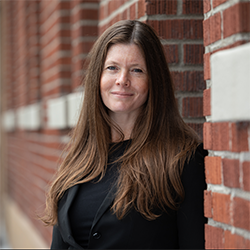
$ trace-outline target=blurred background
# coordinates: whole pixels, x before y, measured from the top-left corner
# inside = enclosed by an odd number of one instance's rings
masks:
[[[204,147],[209,150],[209,155],[206,159],[206,175],[208,188],[205,192],[205,216],[209,218],[206,227],[206,248],[224,248],[229,247],[250,248],[250,225],[249,221],[250,205],[250,156],[249,152],[250,130],[250,74],[250,50],[249,46],[250,36],[250,1],[245,0],[88,0],[14,0],[0,2],[0,55],[1,137],[0,218],[0,248],[46,248],[50,246],[52,229],[43,225],[37,218],[45,209],[45,195],[56,171],[62,150],[69,139],[68,133],[75,125],[82,99],[82,85],[83,65],[87,55],[99,35],[108,27],[119,20],[128,19],[137,19],[147,23],[153,27],[161,38],[175,85],[176,97],[180,112],[184,119],[204,140]]]

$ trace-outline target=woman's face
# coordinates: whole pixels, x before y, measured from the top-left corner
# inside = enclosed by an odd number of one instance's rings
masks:
[[[115,44],[110,47],[108,51],[100,81],[100,91],[103,102],[109,110],[109,114],[126,114],[138,116],[142,106],[146,102],[148,95],[148,75],[145,60],[138,46],[134,44]]]

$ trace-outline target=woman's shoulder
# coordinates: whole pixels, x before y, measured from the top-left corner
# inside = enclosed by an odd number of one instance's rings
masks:
[[[58,202],[58,211],[61,210],[62,207],[66,204],[70,204],[75,196],[79,187],[78,183],[77,185],[75,185],[66,190],[61,197]]]
[[[198,178],[199,179],[204,176],[204,171],[205,173],[204,166],[204,158],[208,155],[208,151],[203,148],[203,143],[202,143],[198,145],[193,154],[191,155],[190,159],[185,162],[182,174],[182,177],[183,181],[188,180],[186,181],[194,180]]]
[[[204,147],[203,143],[200,143],[197,147],[194,153],[191,158],[192,161],[192,159],[196,161],[200,160],[204,161],[204,157],[208,155],[208,151],[204,149]]]

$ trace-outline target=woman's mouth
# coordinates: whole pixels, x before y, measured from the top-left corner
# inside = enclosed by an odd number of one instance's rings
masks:
[[[134,95],[132,93],[122,92],[117,91],[113,91],[112,93],[111,91],[111,94],[116,96],[123,97],[129,97]]]

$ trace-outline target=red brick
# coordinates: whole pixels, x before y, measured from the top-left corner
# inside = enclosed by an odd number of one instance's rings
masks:
[[[56,16],[55,17],[53,21],[53,22],[46,23],[46,26],[44,23],[43,32],[40,33],[48,38],[48,36],[49,31],[52,34],[50,31],[54,29],[55,30],[56,28],[56,32],[57,32],[61,31],[60,26],[61,26],[65,29],[66,29],[70,30],[71,29],[64,25],[70,23],[70,17],[68,16],[62,16],[62,17],[55,15],[57,14],[52,14]],[[48,43],[50,41],[47,41],[47,45]],[[52,39],[51,37],[50,39]],[[54,33],[53,34],[54,36]]]
[[[70,65],[71,61],[71,58],[67,57],[62,57],[58,59],[57,59],[53,62],[47,67],[45,67],[42,69],[46,71],[54,67],[58,67],[57,66],[59,67],[63,65],[63,66],[67,66]]]
[[[203,57],[204,59],[204,80],[209,80],[211,78],[210,67],[210,57],[211,53],[206,53],[206,55],[205,53]]]
[[[212,196],[213,212],[213,219],[216,221],[223,222],[221,223],[231,224],[230,209],[230,203],[231,203],[230,199],[230,195],[225,194],[217,193],[214,192]]]
[[[106,24],[104,24],[106,25],[99,26],[98,30],[98,34],[99,36],[110,26]]]
[[[149,0],[146,6],[146,9],[147,15],[162,14],[174,15],[177,14],[177,0],[160,1],[158,0],[151,0],[150,2]]]
[[[229,123],[225,122],[220,122],[222,123],[213,123],[212,126],[212,138],[213,144],[212,146],[213,150],[224,151],[224,150],[228,151],[229,149]]]
[[[143,17],[145,15],[146,11],[146,5],[144,0],[139,0],[138,3],[138,18]]]
[[[60,78],[65,78],[63,79],[70,78],[71,76],[71,72],[69,71],[69,67],[68,69],[54,74],[49,77],[45,80],[44,79],[44,83],[48,83],[52,81],[56,80]],[[62,86],[63,88],[63,85]]]
[[[94,43],[93,41],[83,41],[85,42],[80,42],[75,46],[73,48],[73,56],[79,56],[79,54],[84,53],[88,53],[91,49]]]
[[[250,32],[250,14],[249,16],[250,10],[250,2],[245,2],[241,3],[238,3],[230,7],[223,12],[223,21],[224,33],[224,37],[228,37],[234,34],[239,33],[243,33]]]
[[[221,16],[220,12],[218,13],[217,13],[210,18],[211,19],[210,22],[210,43],[213,43],[221,39]]]
[[[203,98],[201,97],[185,97],[187,98],[183,98],[182,103],[182,116],[185,117],[202,117],[203,115]]]
[[[99,14],[97,9],[87,9],[83,7],[79,7],[74,10],[74,14],[71,15],[70,18],[72,24],[74,24],[80,20],[94,20],[98,19],[99,15],[97,14]]]
[[[250,126],[250,122],[239,122],[237,123],[233,123],[231,124],[232,138],[232,151],[235,152],[249,151],[248,138],[248,130]]]
[[[239,175],[239,160],[235,159],[228,159],[224,158],[223,160],[222,158],[223,174],[224,185],[228,187],[240,188]]]
[[[175,90],[178,91],[186,91],[199,92],[205,89],[206,85],[204,80],[203,79],[203,71],[186,71],[182,72],[176,71],[172,71],[171,74],[172,77],[175,85]]]
[[[220,13],[216,13],[216,14],[205,20],[204,20],[203,24],[204,32],[204,45],[206,46],[215,42],[221,39],[221,15]]]
[[[212,218],[212,195],[211,191],[209,191],[205,190],[204,193],[204,213],[205,217],[210,218]]]
[[[33,39],[29,39],[29,50],[27,55],[28,59],[29,66],[30,72],[28,75],[29,79],[28,81],[29,83],[28,100],[28,104],[32,104],[37,102],[39,98],[40,94],[40,74],[34,73],[38,70],[40,63],[40,57],[38,51],[40,47],[39,30],[40,25],[39,22],[39,14],[38,10],[39,4],[37,1],[30,1],[29,3],[29,7],[28,12],[29,10],[28,27],[29,25],[28,31],[29,37],[33,37]]]
[[[42,94],[44,98],[49,97],[53,95],[57,97],[58,96],[59,96],[64,93],[69,93],[71,90],[71,86],[67,85],[65,86],[56,86],[53,88],[48,90],[44,90],[43,89]]]
[[[184,59],[184,64],[203,64],[203,51],[204,49],[203,44],[184,44],[183,47],[184,52],[184,56],[183,61]]]
[[[203,35],[202,22],[202,20],[190,19],[175,19],[171,20],[159,20],[161,21],[153,20],[148,20],[147,23],[152,26],[160,37],[164,39],[202,39]]]
[[[112,20],[111,19],[110,26],[117,22],[121,20],[119,15],[116,15]]]
[[[243,189],[246,191],[250,191],[250,163],[249,161],[247,162],[243,162],[242,164],[243,180]]]
[[[205,224],[205,249],[224,249],[224,233],[223,229],[215,227]]]
[[[204,13],[206,13],[211,10],[210,0],[204,0],[203,3],[203,9]]]
[[[129,19],[128,16],[128,9],[124,10],[121,14],[120,12],[120,18],[121,20],[125,20]]]
[[[215,8],[221,4],[226,2],[228,0],[213,0],[213,8]]]
[[[210,18],[209,18],[203,21],[203,34],[204,46],[206,46],[210,44]]]
[[[70,10],[71,5],[71,1],[58,1],[59,4],[58,4],[57,8],[61,10]]]
[[[203,115],[206,116],[210,116],[211,114],[211,89],[207,89],[203,91]]]
[[[197,0],[183,0],[183,4],[182,9],[183,14],[203,14],[203,1]]]
[[[135,3],[131,5],[129,9],[130,9],[130,19],[134,20],[134,19],[138,18],[136,16],[136,3]]]
[[[225,231],[225,249],[250,249],[250,240],[246,239],[239,235],[235,234],[233,234],[229,231]]]
[[[109,1],[108,4],[108,16],[110,16],[112,12],[114,12],[116,9],[116,1]]]
[[[213,145],[212,136],[212,123],[206,122],[205,122],[203,126],[203,135],[204,145],[204,149],[212,149]]]
[[[96,9],[83,9],[79,12],[78,19],[79,20],[98,20],[98,19],[99,15],[98,17],[99,11]]]
[[[233,226],[244,229],[250,231],[250,201],[248,201],[244,199],[238,197],[234,197],[233,202]]]
[[[116,1],[113,0],[113,2],[114,3],[110,4],[111,0],[109,3],[110,11],[113,12],[122,6],[125,2],[125,0],[114,0]],[[100,0],[96,0],[98,1]]]
[[[197,133],[201,140],[203,140],[203,123],[187,123],[187,125],[188,125]]]
[[[75,34],[73,34],[74,37],[89,36],[97,36],[98,32],[98,27],[96,26],[87,26],[84,25],[75,30],[74,31]]]
[[[107,17],[107,5],[101,5],[99,8],[99,20],[102,20]],[[72,2],[74,2],[73,0]]]
[[[175,44],[173,45],[168,44],[163,46],[166,58],[168,63],[175,64],[179,62],[178,53],[178,45]]]
[[[221,157],[213,156],[206,156],[205,159],[205,166],[206,182],[209,184],[221,184],[222,182],[222,177],[221,179],[222,173],[222,162]]]

